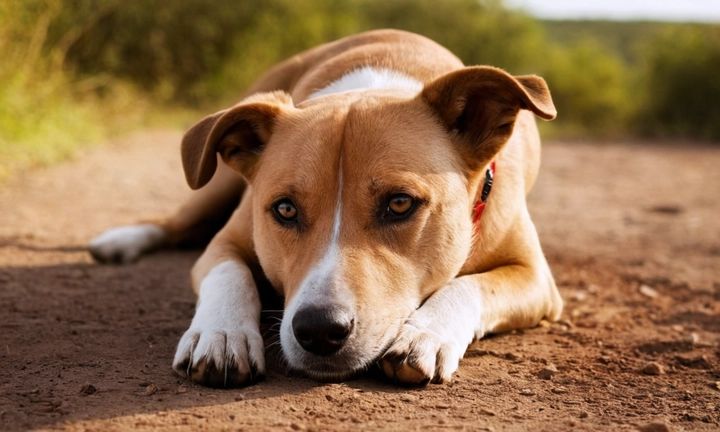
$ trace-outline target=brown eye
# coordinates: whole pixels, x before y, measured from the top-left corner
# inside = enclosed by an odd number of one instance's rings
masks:
[[[275,215],[280,222],[293,222],[297,219],[298,211],[296,207],[292,201],[288,199],[283,199],[274,204],[273,209]]]
[[[406,194],[397,194],[390,197],[390,199],[388,203],[387,212],[389,216],[394,217],[403,216],[409,213],[412,208],[414,203],[413,198]]]

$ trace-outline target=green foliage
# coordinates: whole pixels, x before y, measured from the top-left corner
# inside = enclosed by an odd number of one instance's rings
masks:
[[[8,177],[12,171],[34,165],[53,163],[70,157],[79,147],[104,139],[120,118],[127,119],[131,116],[124,114],[127,106],[140,107],[139,98],[129,86],[116,81],[108,92],[110,102],[99,98],[94,90],[93,80],[76,80],[57,67],[62,57],[63,39],[51,40],[51,28],[56,20],[63,15],[60,2],[29,0],[24,2],[12,1],[0,3],[0,56],[4,59],[0,64],[0,181]]]
[[[628,73],[625,66],[614,53],[603,47],[592,39],[585,39],[568,48],[556,48],[551,51],[540,72],[546,80],[552,92],[554,102],[560,114],[553,128],[556,134],[575,136],[579,135],[610,136],[620,134],[626,130],[628,116],[632,110],[628,82]]]
[[[638,125],[641,131],[647,134],[657,136],[688,137],[720,141],[720,78],[718,74],[720,70],[720,25],[711,26],[693,26],[681,29],[669,28],[647,43],[643,52],[643,73],[642,92],[643,98],[638,115]]]

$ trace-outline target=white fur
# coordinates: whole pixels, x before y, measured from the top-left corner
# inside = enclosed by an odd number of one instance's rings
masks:
[[[402,73],[388,69],[378,69],[368,66],[366,66],[347,73],[326,87],[316,91],[307,99],[311,99],[323,96],[350,91],[360,91],[372,89],[403,89],[408,90],[414,93],[419,93],[423,88],[423,84],[419,81]]]
[[[134,261],[141,255],[159,246],[165,241],[166,235],[163,229],[157,225],[148,223],[146,224],[120,227],[107,230],[90,242],[89,247],[92,254],[96,256],[99,260],[106,261],[119,261],[125,263]]]
[[[457,369],[467,347],[473,340],[481,338],[486,333],[482,321],[482,312],[483,308],[480,288],[472,280],[461,277],[453,280],[446,286],[432,295],[426,302],[407,319],[393,345],[388,349],[387,354],[406,358],[409,366],[423,373],[426,378],[438,381],[448,381]]]
[[[173,366],[181,375],[186,375],[192,367],[202,360],[211,360],[218,369],[225,368],[236,364],[241,374],[251,372],[250,364],[255,365],[257,372],[265,374],[264,345],[259,329],[259,324],[261,305],[258,293],[250,269],[234,261],[226,261],[213,268],[201,282],[196,312],[189,329],[185,332],[178,345]],[[182,365],[189,358],[188,371],[182,369]]]
[[[305,369],[301,359],[307,354],[295,339],[292,327],[292,320],[297,311],[308,305],[319,305],[342,306],[350,310],[354,310],[354,297],[352,292],[342,283],[339,265],[340,250],[339,243],[342,218],[342,200],[343,178],[342,166],[340,167],[338,177],[338,192],[330,240],[324,254],[317,263],[308,273],[297,292],[286,307],[280,333],[283,350],[290,365],[299,369]]]

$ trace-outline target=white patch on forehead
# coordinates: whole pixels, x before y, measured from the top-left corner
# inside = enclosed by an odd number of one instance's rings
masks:
[[[378,69],[368,66],[366,66],[347,73],[337,80],[333,82],[326,87],[318,90],[311,94],[307,99],[311,99],[327,95],[351,91],[360,91],[372,89],[403,89],[418,93],[423,89],[423,84],[419,81],[402,73],[388,69]]]

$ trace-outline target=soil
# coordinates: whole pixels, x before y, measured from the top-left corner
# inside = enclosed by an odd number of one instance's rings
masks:
[[[265,381],[245,389],[215,390],[198,386],[176,376],[170,366],[176,344],[192,318],[194,301],[187,274],[199,251],[164,251],[127,266],[95,265],[83,247],[92,237],[108,227],[167,214],[189,194],[180,167],[177,132],[155,131],[138,133],[88,152],[71,163],[24,173],[0,189],[0,430],[91,430],[429,430],[718,430],[720,423],[720,147],[678,143],[553,142],[545,145],[541,175],[529,202],[546,253],[566,303],[562,321],[484,339],[470,346],[452,382],[423,388],[399,388],[372,372],[362,379],[329,385],[287,375],[270,354],[271,371]]]

